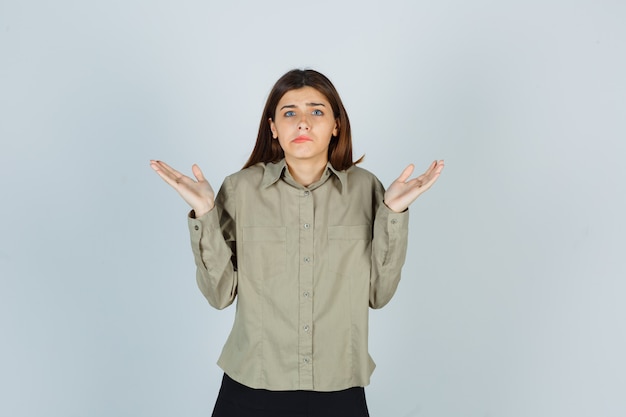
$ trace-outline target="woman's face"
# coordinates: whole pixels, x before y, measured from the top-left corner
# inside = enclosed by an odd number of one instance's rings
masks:
[[[337,137],[339,125],[334,117],[331,106],[325,96],[313,87],[306,86],[301,88],[289,91],[282,96],[275,110],[275,120],[269,119],[270,126],[274,139],[278,140],[288,163],[309,162],[324,164],[328,161],[328,149],[332,135]]]

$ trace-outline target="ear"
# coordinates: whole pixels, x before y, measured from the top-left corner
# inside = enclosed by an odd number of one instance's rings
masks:
[[[332,136],[336,137],[339,135],[339,131],[340,125],[339,119],[336,119],[335,121],[335,125],[332,132]]]
[[[273,139],[277,139],[278,137],[278,135],[276,127],[272,119],[273,118],[268,118],[268,122],[270,126],[270,131],[271,129]]]

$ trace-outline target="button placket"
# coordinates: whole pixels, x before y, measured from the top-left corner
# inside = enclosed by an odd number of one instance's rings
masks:
[[[300,227],[299,234],[300,264],[298,276],[301,296],[299,302],[300,307],[299,316],[299,355],[301,363],[300,370],[300,386],[309,389],[313,386],[313,340],[312,336],[313,330],[313,307],[311,291],[313,287],[314,257],[314,199],[310,190],[304,190],[299,201],[299,223]]]

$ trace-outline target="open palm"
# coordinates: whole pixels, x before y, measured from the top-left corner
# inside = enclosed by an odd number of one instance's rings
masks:
[[[417,197],[429,189],[437,180],[444,167],[444,162],[441,160],[432,163],[426,172],[416,178],[409,179],[414,170],[414,165],[412,164],[406,167],[398,178],[389,186],[384,195],[385,204],[392,210],[396,212],[401,212],[407,209],[411,203],[417,199]]]
[[[209,182],[205,179],[203,174],[198,165],[194,164],[191,168],[196,180],[182,174],[165,163],[161,161],[151,160],[150,165],[162,179],[175,189],[184,200],[193,208],[196,217],[199,217],[211,210],[214,205],[214,192]]]

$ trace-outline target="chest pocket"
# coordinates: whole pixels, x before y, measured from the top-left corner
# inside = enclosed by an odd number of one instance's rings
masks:
[[[243,227],[243,258],[241,267],[245,268],[246,273],[251,276],[259,276],[263,278],[270,278],[285,274],[286,256],[286,227]]]
[[[330,226],[328,229],[329,253],[330,267],[332,271],[342,276],[353,276],[361,274],[368,274],[371,266],[371,249],[372,231],[370,225],[357,225],[353,226]]]

